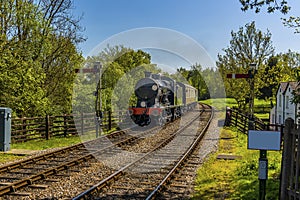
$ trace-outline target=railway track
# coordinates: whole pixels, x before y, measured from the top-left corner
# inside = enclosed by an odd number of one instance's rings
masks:
[[[79,144],[37,156],[17,162],[8,165],[0,166],[0,196],[10,199],[10,196],[31,196],[31,193],[34,193],[34,189],[40,189],[47,188],[47,183],[59,181],[59,177],[64,176],[69,176],[64,172],[77,172],[89,162],[97,162],[95,157],[106,152],[112,152],[112,150],[116,145],[119,146],[130,144],[137,140],[138,136],[149,134],[156,129],[151,129],[146,132],[140,133],[133,133],[128,130],[116,132],[110,135],[101,137],[95,140]]]
[[[126,183],[133,178],[129,174],[136,175],[136,184],[146,183],[152,183],[151,179],[147,179],[143,174],[150,177],[149,173],[158,170],[167,172],[174,161],[180,157],[182,153],[176,151],[179,142],[183,146],[188,146],[189,146],[188,141],[192,141],[194,137],[187,131],[184,133],[185,128],[181,125],[171,125],[163,128],[159,127],[149,130],[144,129],[141,131],[129,131],[116,132],[108,136],[103,136],[97,140],[84,143],[65,148],[52,152],[37,156],[15,163],[0,167],[0,196],[4,199],[21,199],[25,196],[29,199],[70,199],[74,197],[78,199],[82,198],[82,191],[89,191],[97,185],[102,184],[106,186],[110,184],[114,185],[116,192],[118,188],[112,180],[120,180],[120,183]],[[188,127],[199,126],[199,118],[202,124],[207,124],[204,120],[204,115],[211,113],[208,108],[203,108],[200,117],[194,119]],[[187,124],[191,116],[197,116],[199,113],[199,109],[185,116],[180,120],[180,124]],[[134,186],[138,191],[129,195],[141,194],[143,190]],[[98,195],[109,198],[109,189],[106,187],[108,194],[102,193]],[[72,176],[83,173],[77,180]],[[159,175],[154,179],[159,180],[163,177]],[[179,128],[181,129],[175,134],[173,132]],[[128,189],[126,185],[122,190]],[[124,152],[129,154],[129,156],[124,155]],[[72,179],[73,183],[67,183]],[[113,193],[113,195],[120,195],[117,193]],[[187,143],[183,145],[183,140]],[[89,178],[80,178],[84,176]],[[166,153],[168,150],[170,155]],[[170,153],[174,153],[171,157]],[[152,188],[155,188],[155,183]],[[57,186],[61,187],[58,190]]]
[[[185,163],[196,148],[208,127],[212,117],[212,108],[202,105],[205,107],[196,114],[190,122],[184,121],[185,126],[181,127],[178,131],[174,133],[150,151],[136,159],[132,162],[121,168],[109,176],[103,179],[84,192],[75,197],[74,199],[136,199],[151,199],[153,198],[162,191],[166,184],[170,181],[174,174]]]

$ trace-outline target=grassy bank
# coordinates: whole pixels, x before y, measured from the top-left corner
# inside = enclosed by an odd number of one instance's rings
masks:
[[[198,175],[196,183],[196,192],[193,199],[241,199],[250,200],[258,199],[258,189],[259,185],[258,178],[258,164],[259,150],[247,150],[247,136],[241,133],[238,133],[231,129],[223,129],[221,133],[221,138],[219,144],[219,150],[215,154],[211,155],[207,162],[198,170]],[[268,158],[269,166],[267,186],[267,192],[266,199],[278,199],[279,191],[279,179],[281,160],[281,152],[269,151],[267,156]],[[223,155],[227,154],[238,156],[235,160],[216,159],[218,155]]]

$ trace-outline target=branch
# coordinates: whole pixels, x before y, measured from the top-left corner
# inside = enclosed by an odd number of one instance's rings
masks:
[[[279,11],[284,14],[287,14],[291,8],[286,0],[280,0],[280,2],[277,1],[279,0],[239,0],[242,5],[241,9],[242,11],[246,11],[250,9],[254,9],[256,14],[260,12],[262,7],[265,6],[267,6],[267,11],[268,13],[272,13],[276,11]]]

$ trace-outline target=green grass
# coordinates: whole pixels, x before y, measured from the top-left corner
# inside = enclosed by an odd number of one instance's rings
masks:
[[[216,99],[212,99],[202,100],[199,102],[214,106],[217,110],[220,110],[225,111],[227,105],[229,107],[237,106],[237,104],[235,100],[236,99],[230,98],[218,98]]]
[[[54,137],[47,140],[30,141],[21,143],[12,144],[11,147],[13,149],[21,149],[38,150],[42,150],[51,148],[64,147],[79,143],[81,142],[81,138],[78,136],[71,136],[69,137]]]
[[[258,164],[259,150],[247,150],[247,136],[229,129],[223,129],[221,133],[221,138],[233,138],[231,139],[221,139],[219,143],[219,150],[215,154],[211,155],[207,162],[199,169],[195,188],[196,192],[193,199],[242,199],[247,200],[258,199]],[[269,151],[267,156],[268,158],[269,166],[267,186],[266,199],[278,199],[279,189],[279,179],[281,160],[281,152],[273,151]],[[241,159],[231,160],[224,160],[216,159],[218,154],[231,154],[241,156]]]
[[[231,98],[220,98],[216,99],[212,99],[202,100],[199,102],[205,103],[214,107],[218,110],[221,111],[225,111],[226,107],[238,107],[238,105],[235,99]],[[256,116],[261,119],[269,119],[270,106],[270,102],[263,100],[255,99],[254,104],[254,111]]]
[[[78,136],[72,136],[68,137],[55,137],[48,139],[50,140],[29,141],[21,143],[19,143],[11,144],[11,149],[17,149],[36,150],[43,150],[53,148],[70,146],[81,142],[82,141],[80,137]],[[8,153],[0,153],[0,163],[3,163],[19,159],[24,158],[24,156],[20,156]]]
[[[25,157],[23,156],[14,155],[12,154],[0,153],[0,164],[3,163],[5,163],[11,161],[17,160]]]

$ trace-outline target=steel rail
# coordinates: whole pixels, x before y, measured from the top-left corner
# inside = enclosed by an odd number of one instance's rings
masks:
[[[93,159],[95,155],[99,154],[100,152],[105,151],[118,145],[122,145],[126,143],[127,140],[127,142],[131,142],[137,138],[133,136],[130,136],[130,138],[125,139],[109,146],[92,153],[87,154],[78,158],[72,160],[53,168],[47,169],[37,174],[31,176],[27,178],[14,182],[13,182],[9,185],[1,187],[0,188],[0,196],[7,194],[11,192],[15,192],[16,190],[25,186],[31,185],[34,182],[44,179],[48,176],[56,174],[58,172],[66,170],[70,167],[77,165],[88,160]],[[75,147],[83,145],[83,143],[80,144],[76,145],[59,150],[54,152],[51,152],[56,154],[63,151],[69,150]],[[36,158],[31,159],[27,159],[32,163],[33,159],[36,163],[37,160],[41,160],[46,156],[44,155],[40,156],[39,155],[35,161],[34,159]],[[16,163],[18,164],[12,166],[15,168],[4,168],[9,170],[17,168],[19,166],[25,166],[21,164],[23,163]],[[148,133],[149,132],[153,131],[153,129],[147,131],[140,134],[140,135],[144,135]],[[22,165],[17,165],[20,164]]]
[[[152,192],[147,196],[146,200],[154,199],[154,198],[156,195],[158,193],[171,177],[179,168],[186,160],[191,154],[194,150],[198,144],[201,139],[202,139],[210,124],[212,120],[214,115],[214,111],[212,107],[211,109],[211,115],[209,120],[208,121],[208,122],[204,128],[200,133],[188,150],[185,153],[177,163],[169,172],[164,178]]]
[[[81,143],[77,144],[67,147],[46,153],[36,156],[9,164],[1,166],[0,169],[0,173],[6,172],[17,168],[27,166],[25,165],[33,164],[41,160],[45,160],[48,158],[50,158],[55,156],[58,154],[76,149],[79,149],[90,143],[97,142],[95,141],[100,140],[106,137],[113,137],[114,135],[118,136],[121,133],[125,134],[128,130],[123,130],[121,131],[117,131],[112,133],[108,135],[104,135],[100,137],[95,140],[88,141]]]
[[[117,171],[110,175],[106,178],[102,180],[98,183],[94,185],[85,191],[76,196],[77,197],[71,198],[74,200],[84,199],[86,198],[94,192],[106,186],[111,181],[116,180],[117,177],[123,174],[125,170],[134,165],[138,163],[142,160],[154,153],[156,151],[160,149],[170,142],[176,135],[183,131],[188,127],[196,120],[201,117],[201,115],[204,111],[204,109],[202,109],[200,114],[182,127],[174,133],[168,138],[159,144],[149,152],[138,158],[132,162],[123,167]]]

